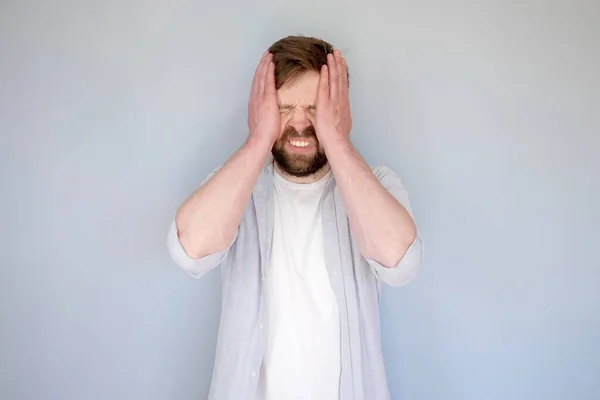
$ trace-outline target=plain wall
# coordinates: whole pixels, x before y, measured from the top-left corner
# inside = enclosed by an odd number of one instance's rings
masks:
[[[246,135],[246,107],[253,71],[262,52],[274,41],[290,33],[322,37],[342,49],[350,64],[355,146],[371,164],[387,164],[400,173],[410,193],[415,216],[426,245],[426,258],[418,278],[407,287],[385,290],[382,306],[384,352],[393,400],[600,399],[600,188],[600,1],[430,1],[303,2],[88,1],[0,2],[0,399],[204,400],[210,383],[220,304],[219,274],[216,270],[200,281],[187,276],[170,261],[165,242],[167,229],[178,205],[196,188],[206,174],[239,148]]]

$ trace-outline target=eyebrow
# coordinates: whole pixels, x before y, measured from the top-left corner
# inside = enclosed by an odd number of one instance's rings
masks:
[[[287,104],[280,104],[279,107],[281,109],[289,109],[297,107],[295,106],[297,105]],[[304,106],[299,106],[302,108],[313,110],[316,109],[316,105],[312,104]]]

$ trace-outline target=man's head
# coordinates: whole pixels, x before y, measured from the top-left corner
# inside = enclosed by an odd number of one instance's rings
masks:
[[[323,149],[319,144],[313,124],[316,108],[316,104],[319,81],[319,73],[322,66],[327,63],[327,54],[332,53],[334,49],[332,45],[320,39],[300,36],[289,36],[274,43],[269,49],[272,54],[275,67],[275,80],[281,116],[280,136],[273,146],[272,152],[274,159],[282,170],[288,174],[297,177],[305,177],[315,174],[327,164],[327,158]]]

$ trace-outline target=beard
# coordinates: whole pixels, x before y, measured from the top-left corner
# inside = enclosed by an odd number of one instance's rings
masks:
[[[310,126],[300,133],[290,125],[284,131],[281,137],[273,144],[272,153],[274,159],[282,170],[289,175],[297,177],[304,177],[312,175],[316,173],[324,167],[327,163],[327,158],[324,150],[320,145],[317,139],[314,127]],[[289,151],[286,148],[288,141],[294,139],[310,139],[316,149],[313,154],[296,154]]]

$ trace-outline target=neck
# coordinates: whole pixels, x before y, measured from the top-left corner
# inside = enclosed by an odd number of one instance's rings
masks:
[[[274,167],[278,174],[282,176],[285,179],[291,182],[301,184],[306,184],[318,181],[326,175],[330,171],[330,167],[328,163],[318,171],[311,175],[303,177],[297,177],[289,174],[282,170],[278,163],[274,161]]]

